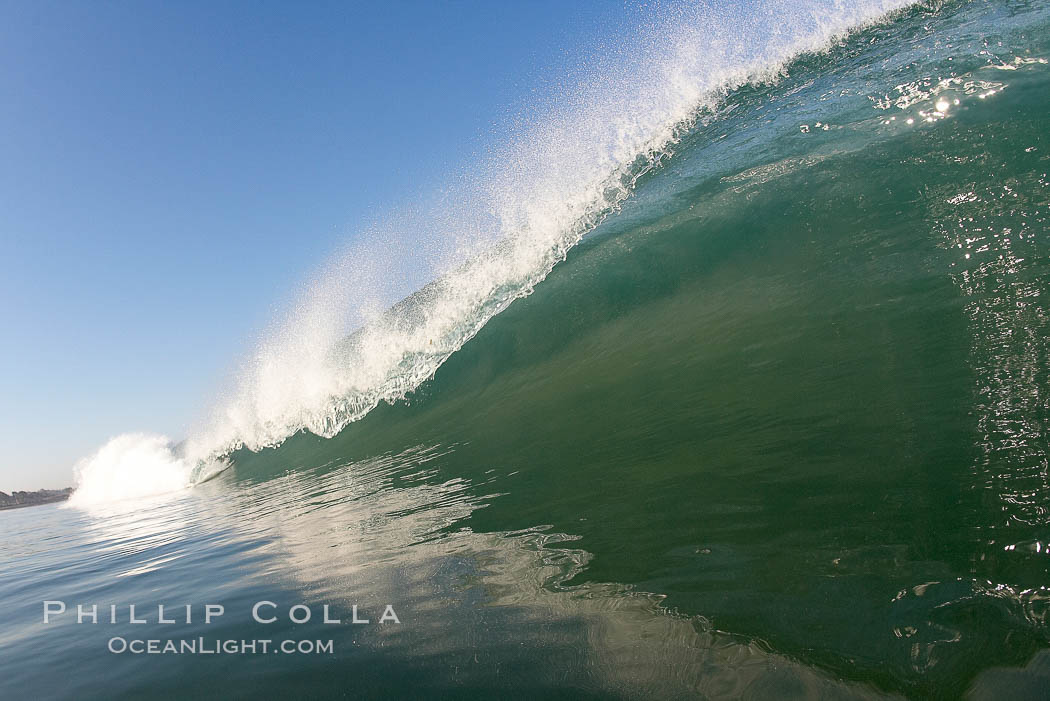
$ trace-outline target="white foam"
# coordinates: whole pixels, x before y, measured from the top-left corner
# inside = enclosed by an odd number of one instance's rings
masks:
[[[78,462],[74,469],[76,488],[69,501],[70,506],[79,507],[149,496],[177,492],[191,486],[191,465],[174,453],[171,441],[166,436],[138,433],[119,435],[110,440],[93,455]]]

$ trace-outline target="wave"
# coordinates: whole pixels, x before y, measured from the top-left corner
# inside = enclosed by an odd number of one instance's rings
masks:
[[[672,41],[648,47],[646,60],[613,88],[594,88],[568,108],[561,108],[498,151],[481,170],[489,177],[470,183],[466,191],[421,216],[374,233],[334,262],[316,281],[295,308],[250,359],[235,391],[218,405],[203,431],[191,437],[186,454],[196,458],[221,455],[243,446],[253,450],[275,445],[302,429],[328,438],[383,401],[396,401],[417,387],[487,322],[516,299],[529,294],[570,249],[630,195],[639,179],[673,155],[674,147],[703,107],[710,107],[745,82],[771,80],[786,62],[800,53],[824,48],[847,31],[903,5],[899,2],[871,2],[850,8],[818,6],[760,6],[768,15],[748,18],[747,24],[777,26],[764,45],[754,45],[738,19],[713,15],[704,7],[679,8],[674,26],[661,28],[647,38],[672,37]],[[420,252],[439,251],[426,266],[439,272],[435,280],[387,313],[375,314],[388,287],[381,277],[398,277]],[[587,84],[607,86],[610,76],[596,75]],[[437,221],[437,226],[411,230],[425,221]]]
[[[192,484],[221,469],[231,451],[275,446],[302,430],[330,438],[383,402],[396,402],[415,390],[492,318],[535,288],[581,239],[625,203],[641,180],[668,161],[702,114],[710,114],[740,86],[774,81],[798,55],[827,49],[851,31],[884,19],[909,3],[898,0],[870,0],[866,2],[749,2],[733,13],[705,4],[680,4],[666,9],[568,85],[558,88],[500,137],[501,143],[465,173],[451,179],[447,189],[362,234],[316,276],[287,314],[275,323],[186,441],[162,463],[161,473],[176,465]],[[103,484],[119,484],[126,460],[95,457],[91,469],[78,469],[77,490],[103,499]],[[140,440],[117,438],[102,449],[108,457],[121,448],[137,455]]]

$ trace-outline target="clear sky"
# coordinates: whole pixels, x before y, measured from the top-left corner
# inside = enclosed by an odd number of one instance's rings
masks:
[[[387,209],[439,185],[443,174],[461,168],[499,132],[492,126],[528,104],[546,83],[599,47],[602,39],[628,26],[623,1],[576,3],[554,1],[418,3],[332,2],[0,2],[0,491],[72,485],[72,464],[119,432],[156,431],[179,439],[272,315],[333,251]]]

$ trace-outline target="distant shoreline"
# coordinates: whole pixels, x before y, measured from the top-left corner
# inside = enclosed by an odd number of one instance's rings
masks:
[[[0,491],[0,510],[12,509],[35,506],[64,501],[68,499],[72,493],[72,487],[58,490],[51,490],[43,489],[31,492],[15,491],[10,494]]]

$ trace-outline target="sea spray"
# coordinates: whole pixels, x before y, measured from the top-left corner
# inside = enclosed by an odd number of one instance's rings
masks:
[[[121,435],[110,440],[93,455],[81,460],[74,468],[75,490],[69,501],[70,505],[78,507],[121,500],[180,491],[192,483],[190,465],[174,453],[171,440],[165,436],[152,434],[134,433]]]

